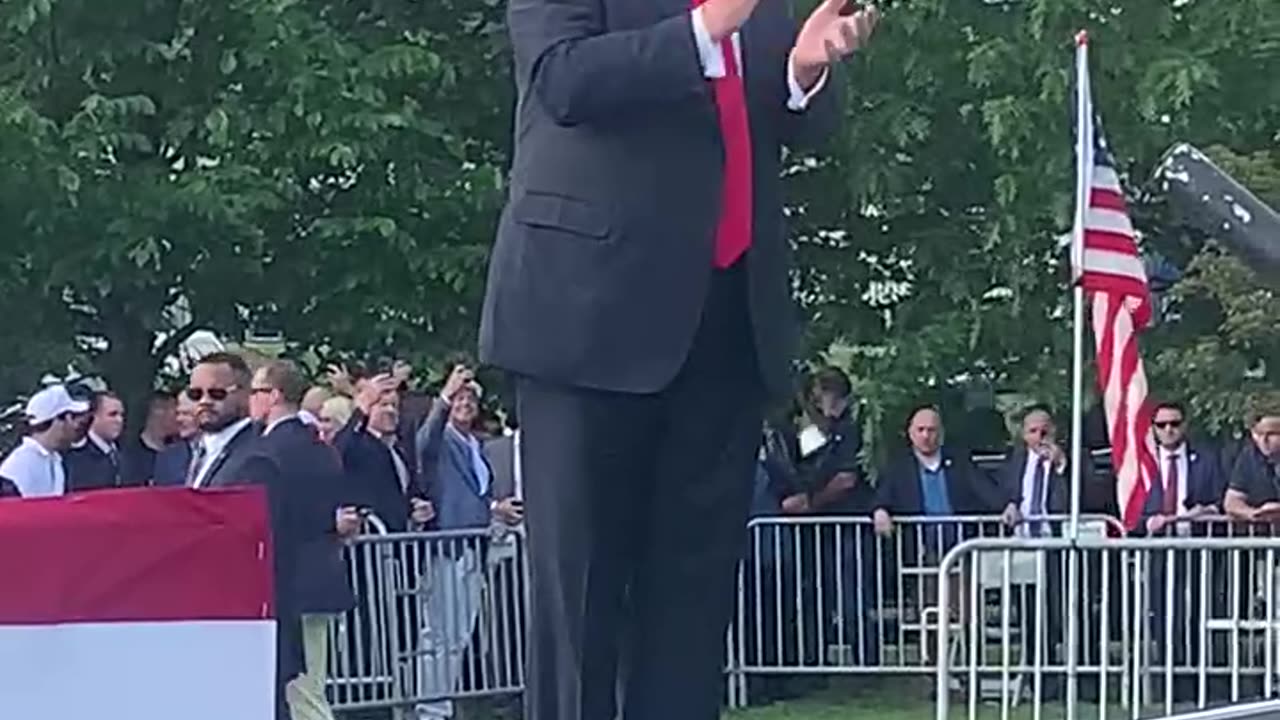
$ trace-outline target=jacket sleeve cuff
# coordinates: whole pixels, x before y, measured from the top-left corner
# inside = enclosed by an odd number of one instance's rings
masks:
[[[712,39],[706,27],[703,15],[703,9],[701,6],[690,11],[690,18],[699,58],[704,77],[710,79],[723,78],[727,72],[723,56],[718,46]]]
[[[787,104],[788,109],[794,112],[803,112],[808,106],[811,101],[824,87],[830,74],[829,70],[825,69],[813,86],[807,91],[798,83],[793,62],[789,57],[787,78],[789,93]]]

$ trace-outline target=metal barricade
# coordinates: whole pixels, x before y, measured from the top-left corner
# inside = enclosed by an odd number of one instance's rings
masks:
[[[347,547],[348,565],[357,596],[357,607],[333,623],[328,687],[335,712],[385,708],[401,709],[436,704],[440,714],[452,714],[446,706],[454,700],[518,692],[524,687],[524,642],[527,577],[522,534],[508,530],[481,530],[367,535],[352,540]]]
[[[1145,538],[1082,537],[1075,543],[1063,538],[977,538],[958,545],[943,559],[937,571],[942,578],[961,570],[988,578],[960,591],[947,583],[939,584],[938,607],[983,606],[985,621],[950,626],[947,633],[935,636],[937,718],[948,718],[953,695],[962,696],[969,718],[978,717],[980,708],[993,703],[1004,718],[1019,702],[1030,702],[1031,717],[1039,719],[1047,702],[1065,703],[1067,718],[1170,715],[1179,710],[1272,697],[1280,661],[1280,595],[1277,591],[1280,539],[1248,536],[1256,531],[1214,522],[1193,524],[1188,520],[1169,537]]]
[[[1008,528],[998,516],[916,517],[895,518],[891,534],[877,534],[869,517],[786,516],[754,519],[750,524],[747,557],[740,569],[736,609],[727,644],[728,703],[739,708],[749,701],[748,677],[761,676],[911,674],[928,679],[934,672],[937,660],[934,639],[941,626],[952,630],[982,617],[987,608],[975,601],[942,613],[937,599],[942,585],[951,586],[951,595],[967,597],[993,580],[956,564],[941,576],[937,566],[948,550],[969,539],[1007,536],[1017,531],[1056,532],[1066,519],[1061,516],[1037,517],[1020,530]],[[1115,519],[1089,515],[1084,521],[1103,535],[1123,533]],[[945,648],[951,655],[969,656],[962,641]],[[1100,572],[1116,572],[1111,568],[1094,567],[1088,581],[1098,584]]]

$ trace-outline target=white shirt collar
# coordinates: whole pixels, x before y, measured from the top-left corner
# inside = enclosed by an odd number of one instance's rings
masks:
[[[304,422],[306,421],[302,419],[301,412],[283,416],[269,423],[264,430],[263,436],[270,434],[274,429],[284,422],[293,419],[297,419]]]
[[[300,409],[296,414],[296,416],[303,424],[314,426],[319,426],[319,418],[314,414],[304,409]]]
[[[1163,455],[1167,458],[1172,458],[1189,457],[1187,453],[1187,445],[1185,441],[1174,448],[1162,448]]]
[[[227,426],[219,431],[203,434],[202,441],[208,456],[214,456],[219,452],[240,432],[253,421],[249,418],[244,418]]]
[[[92,443],[103,453],[109,455],[114,452],[114,446],[103,439],[91,430],[87,434],[88,441]]]

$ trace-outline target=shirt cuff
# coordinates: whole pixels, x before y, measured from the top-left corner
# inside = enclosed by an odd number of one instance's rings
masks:
[[[787,77],[789,92],[787,104],[788,109],[794,112],[801,112],[805,110],[813,98],[824,88],[830,73],[828,69],[824,69],[822,73],[811,89],[805,91],[797,80],[793,63],[789,57]]]
[[[690,11],[691,24],[704,77],[710,79],[722,78],[727,74],[724,59],[719,47],[712,39],[706,27],[701,6]]]

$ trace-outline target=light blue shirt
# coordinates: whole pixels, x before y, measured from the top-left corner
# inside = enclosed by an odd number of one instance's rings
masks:
[[[491,481],[490,470],[485,460],[479,440],[472,435],[460,432],[449,424],[449,430],[465,443],[469,451],[474,474],[476,478],[478,495],[484,496],[488,494]]]
[[[953,508],[948,490],[946,471],[941,461],[934,469],[929,467],[921,460],[919,464],[923,511],[928,516],[948,516],[953,515]]]

